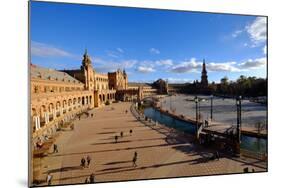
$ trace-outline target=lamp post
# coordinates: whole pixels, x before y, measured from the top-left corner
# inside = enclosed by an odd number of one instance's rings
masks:
[[[210,116],[212,122],[213,116],[213,95],[209,96],[211,97],[211,107]]]
[[[237,147],[240,147],[241,137],[241,124],[242,126],[241,115],[242,115],[241,112],[242,111],[241,102],[242,97],[240,96],[236,98],[237,114]],[[239,149],[238,150],[239,152]]]
[[[194,99],[196,106],[196,134],[198,130],[198,106],[199,100],[197,96],[196,95]]]

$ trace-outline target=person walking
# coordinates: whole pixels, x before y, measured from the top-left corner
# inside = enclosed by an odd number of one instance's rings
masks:
[[[54,144],[53,147],[53,153],[58,153],[58,148],[57,144]]]
[[[123,137],[123,131],[121,131],[120,136]]]
[[[85,184],[89,183],[89,178],[87,176],[84,183],[87,183]]]
[[[219,160],[220,156],[219,157],[219,153],[220,152],[216,151],[216,159]]]
[[[135,152],[134,155],[132,162],[133,162],[133,166],[136,167],[138,165],[136,164],[137,158],[137,152]]]
[[[46,180],[47,181],[47,185],[51,185],[53,176],[49,173],[48,174]]]
[[[116,134],[115,138],[115,142],[116,144],[118,140],[118,136]]]
[[[87,161],[87,167],[89,167],[91,161],[91,157],[88,155],[86,159]]]
[[[89,181],[90,179],[90,183],[95,183],[95,176],[93,172],[90,176]]]
[[[81,161],[81,165],[84,169],[85,167],[85,163],[86,161],[84,157],[82,157]]]

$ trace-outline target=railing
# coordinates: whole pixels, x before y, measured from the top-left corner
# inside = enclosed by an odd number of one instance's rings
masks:
[[[251,150],[240,149],[241,156],[242,155],[246,157],[257,159],[264,161],[268,160],[267,159],[267,154],[265,153],[250,151]]]
[[[78,95],[89,94],[93,94],[93,92],[91,91],[70,91],[68,92],[58,92],[42,93],[34,93],[31,95],[31,99],[33,99],[31,100],[44,98],[51,97],[65,96],[70,95]]]
[[[74,114],[80,111],[86,110],[86,109],[90,108],[90,105],[86,105],[74,111],[70,111],[54,119],[47,124],[46,124],[39,129],[32,133],[32,137],[34,138],[42,135],[47,129],[52,127],[53,126],[57,123],[58,123],[66,117],[66,116]]]

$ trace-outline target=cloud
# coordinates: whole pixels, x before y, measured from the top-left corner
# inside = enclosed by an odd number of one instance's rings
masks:
[[[253,60],[251,59],[248,60],[240,63],[238,63],[234,61],[222,62],[212,62],[206,63],[206,68],[208,72],[237,72],[248,71],[251,69],[257,69],[262,67],[266,65],[266,59],[267,58],[263,57],[261,58],[257,58]],[[170,72],[179,73],[184,73],[193,72],[200,73],[202,69],[202,62],[198,62],[194,57],[190,61],[186,61],[172,67],[170,71]]]
[[[238,37],[241,33],[242,35],[243,30],[237,30],[232,33],[232,37],[234,38]]]
[[[74,57],[76,56],[62,49],[57,48],[53,46],[43,43],[32,41],[31,42],[31,55],[42,57]]]
[[[124,53],[124,50],[120,48],[117,48],[116,50],[121,53]]]
[[[190,61],[185,61],[172,67],[171,72],[178,73],[196,72],[198,71],[198,67],[199,69],[202,65],[202,63],[200,62],[196,62],[196,59],[195,58],[191,58]]]
[[[266,56],[267,52],[267,48],[266,44],[263,48],[263,52]]]
[[[233,65],[237,64],[235,63],[237,62],[231,62],[217,63],[211,62],[206,65],[207,69],[207,70],[215,72],[240,72],[241,70]]]
[[[150,48],[150,50],[149,50],[151,54],[160,54],[160,51],[158,49],[154,48]]]
[[[267,27],[266,18],[264,17],[257,17],[252,23],[246,26],[246,28],[245,28],[248,33],[250,37],[252,42],[256,45],[262,42],[266,41],[267,35]]]
[[[155,71],[156,70],[151,67],[138,66],[136,69],[136,71],[140,72],[141,73],[150,73]]]
[[[165,59],[167,60],[159,60],[155,61],[155,64],[160,66],[164,66],[162,65],[167,66],[172,66],[173,64],[173,60],[169,59]]]
[[[129,69],[135,66],[138,61],[136,60],[130,60],[112,61],[105,60],[103,59],[98,57],[94,57],[92,61],[93,63],[94,68],[99,72],[112,72],[117,70],[118,69]]]
[[[266,64],[266,59],[264,56],[263,58],[259,58],[255,59],[254,60],[250,59],[244,62],[239,64],[238,66],[242,69],[257,69],[265,66]]]
[[[168,83],[183,83],[192,82],[192,80],[191,79],[179,78],[170,78],[172,77],[166,79],[164,80],[168,80]]]

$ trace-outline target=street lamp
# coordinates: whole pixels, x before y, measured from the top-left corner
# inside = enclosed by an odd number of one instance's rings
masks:
[[[196,106],[196,133],[198,130],[198,106],[199,100],[197,96],[196,95],[194,99]]]
[[[210,117],[212,122],[213,116],[213,95],[209,96],[211,97],[211,113],[210,111],[211,115]]]
[[[240,96],[236,98],[237,114],[237,139],[239,144],[241,139],[240,136],[241,138],[241,128],[242,124],[241,117],[241,110],[242,112],[241,106],[241,102],[242,96]]]

